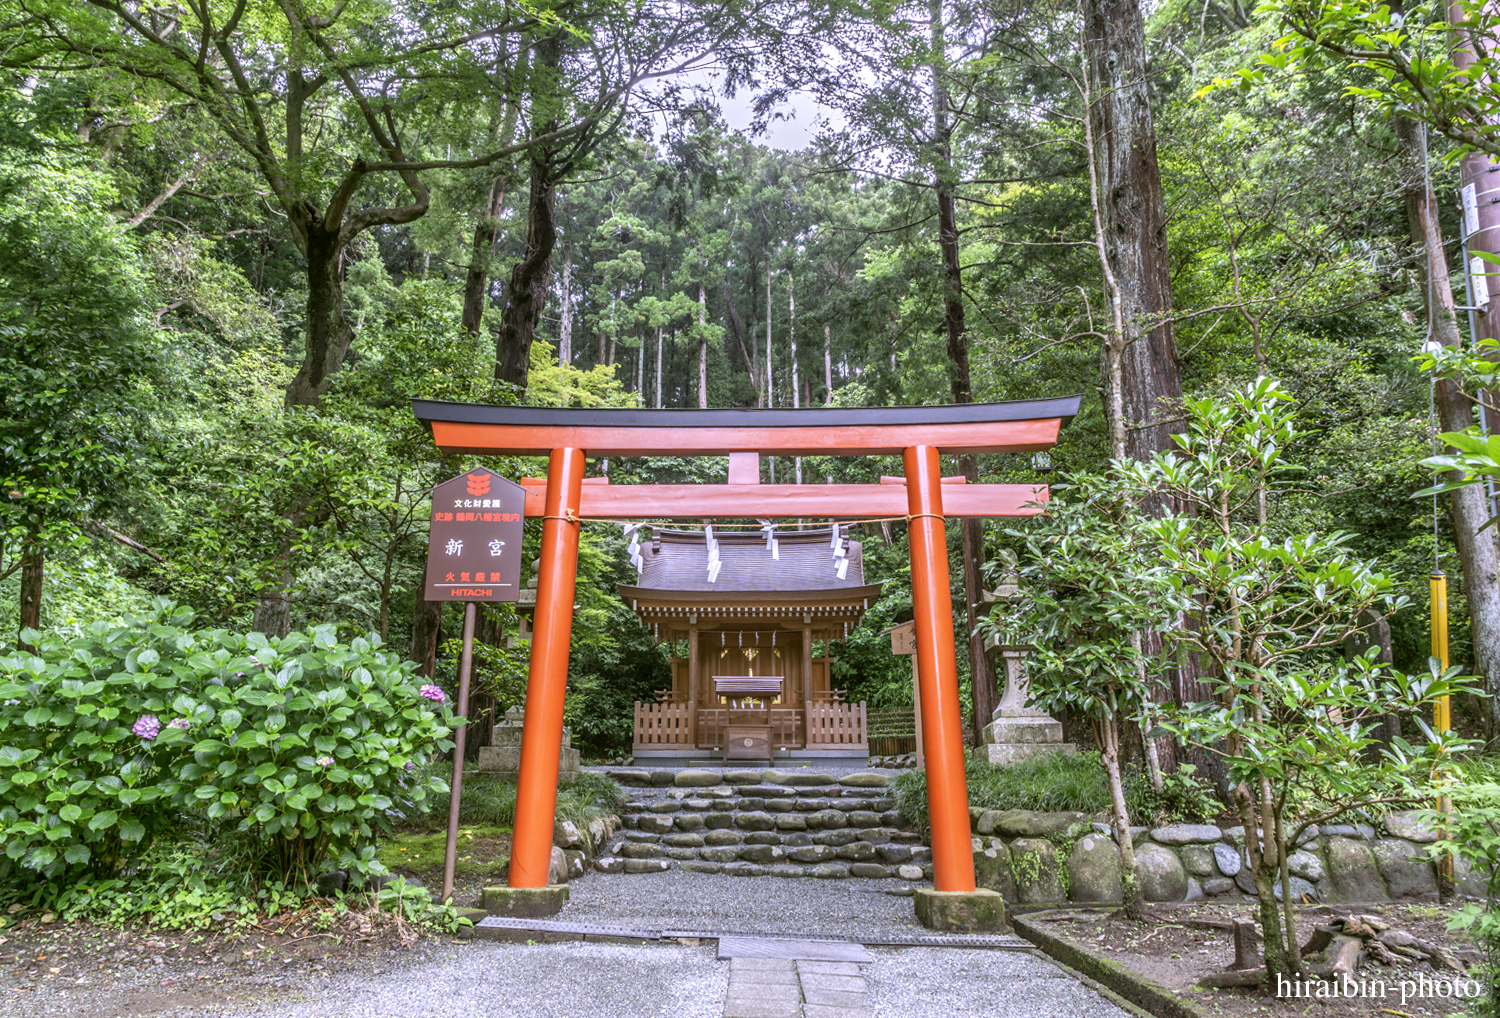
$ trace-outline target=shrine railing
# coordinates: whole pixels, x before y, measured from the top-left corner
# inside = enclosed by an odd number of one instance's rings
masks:
[[[808,704],[806,710],[807,745],[809,749],[824,747],[864,747],[868,746],[866,704],[863,700],[858,703],[815,702]]]
[[[697,740],[699,748],[717,750],[723,748],[723,728],[729,724],[769,724],[771,731],[771,746],[778,749],[788,748],[797,749],[803,746],[802,723],[803,710],[794,708],[746,709],[731,707],[705,708],[698,712]]]
[[[634,726],[634,743],[637,748],[663,746],[692,746],[694,741],[694,728],[695,706],[692,700],[683,702],[653,703],[639,702],[635,703]]]

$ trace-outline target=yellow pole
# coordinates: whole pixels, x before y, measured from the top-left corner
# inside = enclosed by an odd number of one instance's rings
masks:
[[[1442,571],[1434,571],[1430,576],[1431,610],[1431,656],[1438,659],[1443,669],[1449,667],[1448,630],[1448,608],[1446,576]],[[1444,695],[1434,705],[1434,722],[1439,733],[1450,729],[1449,698]]]
[[[1435,570],[1430,575],[1431,625],[1431,656],[1439,661],[1441,669],[1446,670],[1449,665],[1448,630],[1448,606],[1446,576],[1441,570]],[[1434,727],[1440,735],[1451,729],[1450,699],[1446,694],[1434,702]],[[1440,890],[1447,894],[1452,886],[1452,855],[1443,852],[1438,858]],[[1451,799],[1445,795],[1440,795],[1436,806],[1440,817],[1441,834],[1446,835],[1452,808]],[[1439,780],[1443,778],[1445,772],[1440,771]]]

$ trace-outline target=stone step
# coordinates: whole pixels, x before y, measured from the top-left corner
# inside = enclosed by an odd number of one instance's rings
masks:
[[[668,796],[656,798],[634,797],[620,809],[623,815],[646,813],[706,812],[727,811],[813,812],[830,809],[845,812],[865,811],[882,812],[894,810],[896,802],[889,796],[871,797],[839,796],[835,797],[786,795],[767,797],[735,796],[727,797]]]
[[[931,877],[931,849],[921,844],[917,833],[886,828],[838,829],[820,832],[757,830],[722,828],[659,833],[628,829],[610,843],[593,867],[603,873],[657,872],[675,866],[691,872],[732,872],[744,875],[815,876],[829,878],[856,876],[868,878],[896,877],[913,880]],[[739,863],[755,867],[784,867],[780,872],[754,874]]]
[[[897,811],[891,810],[879,813],[872,811],[852,811],[847,813],[829,809],[808,813],[772,813],[764,810],[729,812],[660,814],[652,813],[625,815],[622,819],[626,829],[661,834],[672,830],[689,831],[706,829],[713,830],[737,828],[743,830],[813,831],[884,827],[898,829],[902,819]]]
[[[775,768],[756,770],[732,770],[720,771],[701,768],[670,769],[662,768],[605,768],[602,772],[622,785],[629,787],[669,787],[688,788],[726,786],[749,788],[766,785],[806,788],[883,788],[888,780],[888,775],[864,771],[839,776],[829,773],[805,769]]]
[[[765,852],[748,858],[738,855],[710,855],[693,858],[627,858],[616,856],[604,856],[595,861],[595,869],[602,873],[640,874],[677,869],[685,872],[712,873],[749,877],[764,876],[839,879],[854,877],[868,879],[931,880],[932,864],[918,865],[914,863],[889,864],[873,861],[852,861],[837,857],[829,861],[807,863],[796,861],[791,856]],[[720,850],[706,849],[709,854]]]
[[[815,833],[800,831],[772,831],[737,829],[720,829],[676,830],[659,833],[626,830],[610,843],[610,851],[621,845],[664,845],[703,844],[714,846],[738,844],[765,844],[800,845],[821,844],[839,846],[860,842],[878,845],[891,844],[911,847],[921,844],[920,836],[914,832],[879,827],[858,829],[847,828]]]

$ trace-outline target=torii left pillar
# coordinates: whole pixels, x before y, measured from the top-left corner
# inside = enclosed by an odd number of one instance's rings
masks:
[[[527,687],[508,888],[485,888],[485,907],[494,914],[532,917],[556,913],[567,900],[567,885],[549,886],[553,833],[581,522],[578,517],[585,466],[585,450],[559,447],[550,453],[536,611]]]

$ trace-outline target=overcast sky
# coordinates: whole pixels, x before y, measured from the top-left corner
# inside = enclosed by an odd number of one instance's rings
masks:
[[[801,101],[783,105],[780,110],[787,119],[774,120],[757,140],[768,147],[785,151],[795,151],[806,147],[816,137],[818,118],[828,115],[829,111],[804,96]],[[743,134],[748,133],[752,119],[751,108],[755,94],[749,90],[742,90],[732,98],[724,96],[717,91],[718,76],[701,71],[683,78],[697,85],[706,86],[713,89],[727,125],[732,130]]]

